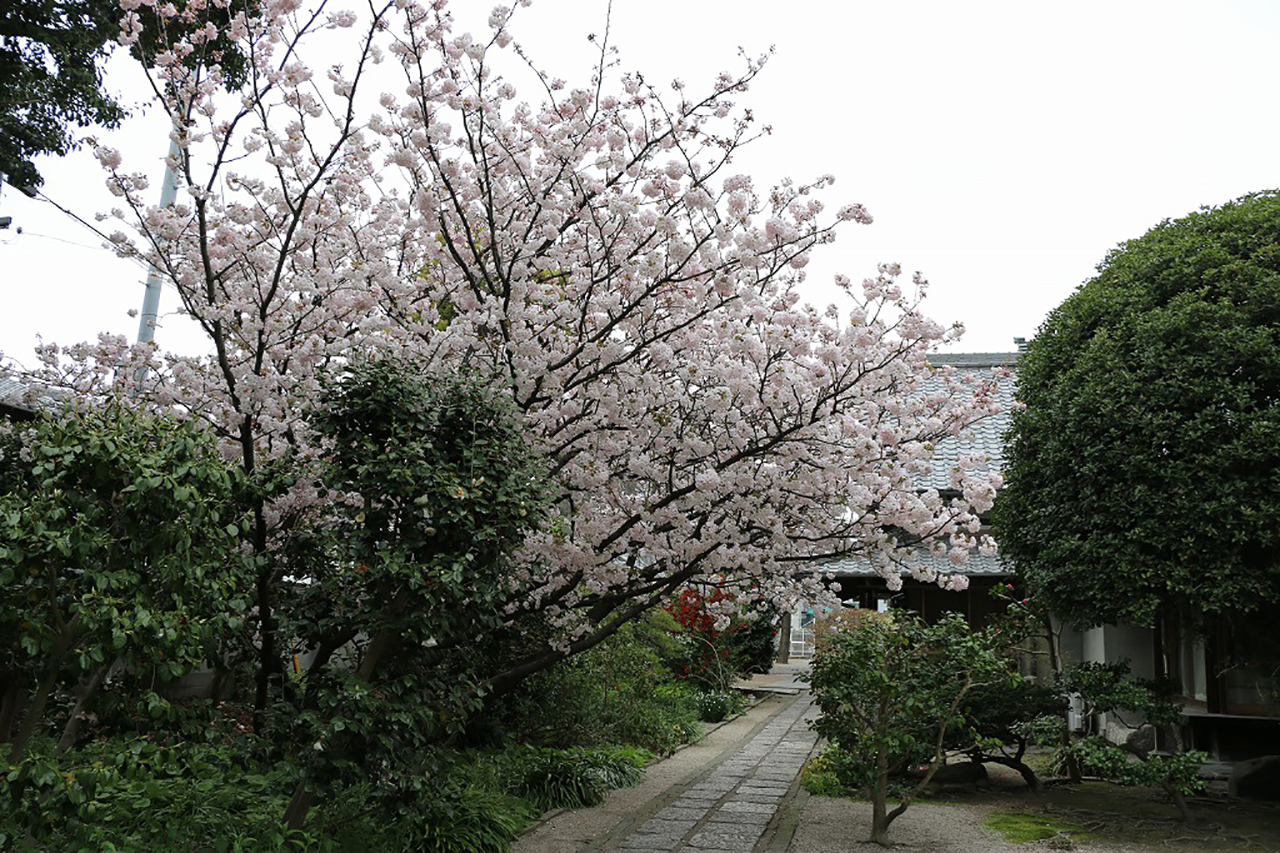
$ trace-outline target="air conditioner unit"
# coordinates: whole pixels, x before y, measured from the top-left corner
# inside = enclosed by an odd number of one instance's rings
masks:
[[[1069,731],[1074,732],[1082,731],[1084,727],[1083,710],[1083,702],[1080,694],[1072,694],[1069,698],[1069,702],[1067,712],[1067,726]]]

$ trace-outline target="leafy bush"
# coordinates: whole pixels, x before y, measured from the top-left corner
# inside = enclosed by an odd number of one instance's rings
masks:
[[[732,594],[717,586],[707,590],[686,588],[666,609],[678,624],[679,653],[665,658],[674,673],[705,690],[728,690],[739,677],[770,671],[776,651],[776,630],[773,624],[778,615],[771,608],[738,604]],[[731,617],[727,626],[719,627],[714,611],[727,606],[737,610]]]
[[[777,626],[778,613],[771,608],[765,608],[757,612],[754,619],[738,619],[733,621],[728,629],[732,666],[740,675],[767,674],[771,669],[778,652]]]
[[[520,741],[555,747],[631,744],[659,753],[667,753],[700,735],[696,690],[675,683],[659,656],[658,649],[669,650],[670,640],[665,630],[655,630],[649,619],[662,619],[663,613],[627,627],[598,647],[561,663],[527,682],[499,711],[499,724]]]
[[[807,761],[801,772],[801,786],[812,795],[831,797],[841,796],[845,789],[835,767],[841,759],[839,745],[829,743],[817,757]]]
[[[0,796],[10,807],[0,812],[0,848],[29,834],[47,850],[109,849],[158,850],[190,845],[192,839],[208,839],[206,850],[277,850],[307,848],[305,835],[286,833],[279,822],[292,774],[283,765],[266,771],[249,762],[245,755],[229,748],[195,744],[161,745],[147,739],[99,741],[60,760],[53,758],[53,744],[48,738],[37,740],[24,759],[0,779]]]
[[[334,783],[302,831],[286,829],[280,821],[297,771],[281,763],[265,770],[240,746],[179,743],[167,746],[146,738],[99,740],[56,761],[51,738],[38,738],[25,759],[0,778],[0,849],[8,849],[30,835],[40,850],[181,850],[202,853],[285,851],[328,853],[345,850],[504,853],[521,830],[542,810],[595,805],[611,789],[637,784],[653,754],[631,747],[557,750],[522,747],[495,753],[440,751],[429,771],[411,774],[394,771],[376,785]]]
[[[1101,737],[1085,737],[1073,742],[1069,749],[1085,771],[1121,785],[1159,787],[1186,797],[1203,791],[1207,781],[1199,776],[1199,769],[1207,759],[1207,753],[1193,751],[1181,752],[1167,755],[1153,753],[1143,756],[1139,756]]]
[[[699,716],[702,721],[712,723],[718,723],[738,713],[745,707],[746,701],[742,694],[735,691],[716,690],[699,692],[696,699]]]
[[[1059,757],[1062,761],[1074,761],[1087,772],[1092,772],[1118,784],[1160,787],[1173,801],[1185,822],[1192,822],[1185,798],[1204,789],[1205,783],[1197,771],[1207,757],[1203,752],[1175,750],[1172,754],[1143,753],[1116,745],[1094,733],[1087,732],[1084,736],[1069,742]],[[1182,708],[1170,699],[1168,683],[1138,678],[1130,673],[1127,660],[1110,663],[1081,663],[1068,668],[1061,674],[1060,685],[1063,690],[1078,695],[1083,703],[1083,716],[1091,725],[1097,714],[1104,713],[1124,724],[1124,712],[1137,713],[1147,724],[1171,734],[1174,744],[1181,745],[1177,731]]]
[[[46,709],[64,697],[73,705],[56,750],[63,753],[78,741],[80,724],[112,671],[130,668],[164,679],[177,678],[203,663],[218,637],[242,628],[249,589],[247,567],[237,554],[243,514],[237,502],[239,481],[219,455],[212,437],[188,421],[144,414],[120,398],[95,409],[42,415],[31,424],[5,431],[0,482],[0,692],[4,695],[0,741],[10,743],[10,760],[19,762],[28,742],[45,724]],[[9,730],[22,694],[32,697],[11,741]],[[59,688],[73,684],[68,696]]]
[[[598,804],[610,789],[635,785],[643,778],[643,768],[651,756],[645,751],[622,747],[618,748],[561,750],[526,748],[515,754],[512,769],[515,775],[513,792],[526,799],[542,811],[558,808],[576,808]]]
[[[1053,310],[1018,361],[1018,397],[1026,407],[1014,412],[1005,450],[1005,483],[993,511],[997,537],[1027,587],[1067,623],[1151,625],[1157,617],[1179,613],[1236,625],[1252,623],[1273,638],[1277,633],[1269,615],[1280,602],[1275,568],[1280,558],[1280,420],[1275,416],[1280,360],[1276,331],[1280,326],[1280,192],[1270,189],[1164,222],[1108,252],[1094,277]]]
[[[444,747],[447,738],[510,742],[513,736],[552,746],[634,744],[665,753],[699,735],[697,693],[675,683],[662,658],[676,653],[671,616],[657,611],[585,655],[555,667],[507,709],[485,717],[484,679],[511,668],[510,656],[546,647],[546,634],[508,627],[493,597],[507,594],[506,553],[543,515],[542,471],[502,395],[460,380],[428,383],[388,363],[354,369],[333,384],[312,425],[331,442],[316,486],[361,500],[334,502],[329,527],[305,528],[273,564],[242,561],[243,500],[272,483],[237,479],[195,425],[137,412],[125,401],[0,432],[0,577],[12,580],[0,600],[0,741],[9,740],[12,763],[0,770],[0,850],[34,837],[38,849],[209,850],[502,849],[536,809],[594,803],[611,787],[636,782],[649,753],[633,749],[526,751],[518,784],[498,774],[493,761]],[[176,700],[164,684],[211,660],[246,685],[245,659],[266,616],[247,612],[256,572],[280,575],[306,581],[281,585],[271,599],[276,639],[312,653],[310,666],[269,683],[258,712],[212,700]]]
[[[662,747],[654,751],[664,754],[669,753],[682,744],[694,742],[702,736],[701,718],[697,708],[698,691],[684,683],[667,683],[659,686],[654,692],[652,700],[656,709],[656,720],[652,731],[654,736],[662,741]]]
[[[527,802],[512,795],[483,788],[465,788],[446,796],[425,797],[405,810],[406,818],[402,823],[401,849],[418,853],[507,853],[511,843],[529,823],[534,814]]]
[[[965,750],[974,761],[1002,764],[1018,771],[1033,790],[1041,787],[1040,778],[1025,760],[1027,747],[1051,738],[1056,741],[1064,723],[1066,704],[1065,693],[1056,686],[1048,686],[1019,678],[1009,682],[980,685],[969,692],[962,702],[961,711],[969,725],[966,730],[954,733],[948,744],[952,748]]]

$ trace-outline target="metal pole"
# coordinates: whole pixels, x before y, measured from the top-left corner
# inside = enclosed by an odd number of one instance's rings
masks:
[[[153,341],[157,319],[161,289],[160,270],[152,264],[147,278],[137,339],[138,344]],[[175,203],[177,188],[177,173],[174,166],[179,160],[181,152],[176,140],[171,140],[160,196],[160,208],[171,207]]]

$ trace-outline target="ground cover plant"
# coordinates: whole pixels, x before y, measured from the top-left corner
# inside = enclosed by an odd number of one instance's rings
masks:
[[[1124,787],[1101,781],[1053,785],[1034,792],[1014,773],[995,768],[987,784],[978,788],[951,788],[915,805],[903,821],[912,821],[918,810],[933,813],[912,827],[910,843],[919,849],[969,851],[1000,847],[999,841],[985,839],[982,827],[997,832],[1007,841],[1029,850],[1122,850],[1137,853],[1229,853],[1280,848],[1280,811],[1274,803],[1252,802],[1212,796],[1197,796],[1187,801],[1195,819],[1191,825],[1185,824],[1155,788]],[[870,804],[847,796],[815,803],[800,825],[829,826],[837,837],[868,823]],[[1029,835],[1041,836],[1038,842]]]
[[[1083,827],[1048,816],[1014,812],[997,811],[992,813],[984,824],[997,831],[1007,840],[1016,843],[1029,843],[1056,838],[1065,834],[1070,838],[1079,837],[1083,832]]]
[[[651,754],[631,748],[554,750],[526,747],[501,751],[458,753],[441,766],[436,780],[388,798],[367,785],[339,785],[303,831],[286,829],[279,818],[289,799],[293,768],[256,761],[244,745],[163,744],[151,738],[101,740],[54,760],[50,738],[0,783],[0,793],[8,807],[0,825],[0,842],[7,847],[28,841],[37,849],[245,851],[343,851],[355,846],[373,851],[421,851],[494,853],[502,850],[543,810],[594,805],[611,789],[637,783]]]

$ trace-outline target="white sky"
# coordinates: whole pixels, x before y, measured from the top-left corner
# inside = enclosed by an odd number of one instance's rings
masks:
[[[1014,335],[1031,337],[1047,313],[1089,276],[1108,249],[1165,219],[1280,183],[1280,4],[1271,0],[1122,0],[1052,3],[1029,0],[877,0],[762,2],[758,0],[614,0],[611,40],[621,48],[621,67],[664,82],[678,75],[696,92],[721,69],[735,69],[738,45],[755,54],[775,44],[778,51],[744,101],[774,133],[743,154],[738,165],[764,186],[787,174],[800,180],[835,173],[828,209],[861,201],[877,219],[871,227],[849,227],[808,266],[812,302],[832,301],[831,274],[863,278],[882,260],[923,271],[933,284],[926,312],[939,321],[963,320],[969,331],[957,351],[1007,351]],[[36,336],[66,344],[90,338],[102,330],[134,335],[138,324],[125,313],[140,304],[145,271],[101,248],[98,238],[57,211],[5,187],[0,207],[25,233],[0,232],[0,353],[29,365]],[[592,59],[586,33],[603,33],[606,0],[539,0],[518,15],[513,31],[545,68],[573,83],[586,83]],[[82,153],[44,163],[46,195],[88,219],[111,203],[92,158]],[[166,144],[164,127],[153,116],[131,121],[120,133],[99,135],[122,150],[129,168],[152,168],[157,197]],[[187,353],[201,344],[179,318],[164,315],[157,340]],[[482,32],[491,2],[453,0],[459,28]],[[111,63],[108,83],[121,92],[142,92],[128,60]],[[161,314],[174,310],[176,297],[164,294]]]

